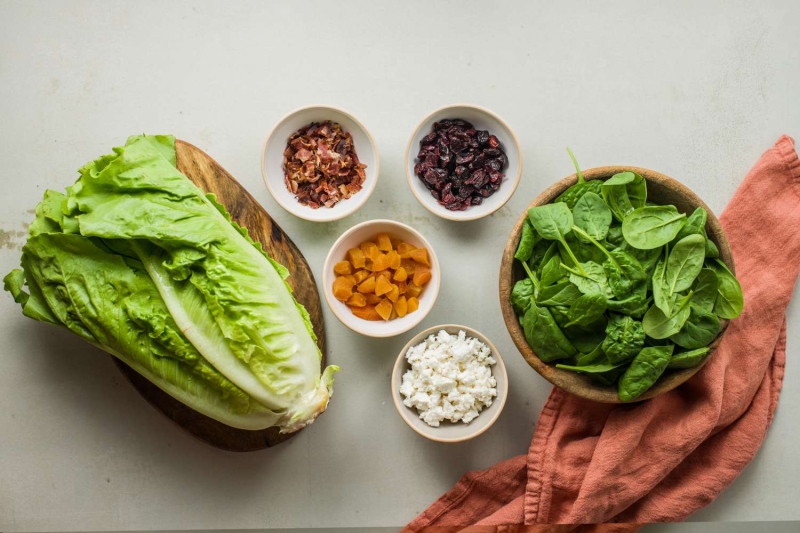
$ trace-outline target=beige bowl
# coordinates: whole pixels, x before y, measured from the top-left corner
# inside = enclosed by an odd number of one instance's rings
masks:
[[[565,190],[577,182],[577,175],[573,174],[555,183],[535,198],[518,220],[512,231],[503,254],[499,278],[501,307],[505,323],[514,343],[530,366],[551,383],[573,394],[592,400],[607,403],[623,403],[618,397],[616,387],[600,385],[587,376],[558,368],[540,360],[527,343],[522,328],[509,300],[514,284],[525,276],[522,266],[514,257],[521,236],[522,226],[530,208],[550,203]],[[606,166],[583,171],[585,180],[598,179],[605,180],[617,173],[629,170],[639,173],[647,180],[648,200],[658,204],[674,204],[679,212],[690,214],[696,207],[702,207],[708,212],[707,227],[708,237],[717,245],[721,259],[731,271],[735,272],[731,249],[719,220],[710,209],[696,194],[683,184],[665,175],[648,169],[625,166]],[[711,343],[709,353],[700,365],[693,368],[678,370],[667,370],[650,389],[633,401],[647,400],[673,389],[691,378],[709,359],[721,341],[729,321],[721,319],[719,336]]]
[[[489,339],[479,332],[466,326],[448,324],[429,328],[415,335],[402,349],[395,363],[392,374],[391,382],[393,402],[402,419],[416,432],[426,438],[439,442],[452,443],[465,441],[478,436],[490,428],[500,415],[507,399],[508,391],[508,379],[505,365],[499,351]],[[480,412],[479,416],[468,424],[443,421],[439,427],[431,427],[421,420],[417,411],[404,405],[400,388],[403,376],[410,366],[405,357],[408,349],[420,343],[431,334],[437,333],[442,329],[451,334],[457,334],[462,330],[470,337],[476,338],[491,348],[492,356],[498,363],[490,368],[496,380],[497,396],[491,405]]]
[[[405,152],[407,182],[413,194],[424,207],[438,216],[455,221],[467,221],[480,219],[493,213],[506,204],[518,187],[522,172],[522,151],[516,136],[508,124],[500,117],[487,109],[475,105],[458,104],[440,108],[424,118],[411,135]],[[415,175],[414,170],[421,139],[432,131],[433,123],[447,118],[452,119],[458,118],[469,121],[478,129],[487,130],[498,138],[508,159],[508,165],[503,170],[505,177],[499,190],[489,197],[484,199],[481,205],[471,206],[463,211],[451,211],[439,204],[419,178]]]
[[[377,147],[370,133],[364,125],[352,115],[344,110],[333,107],[316,105],[298,109],[290,113],[278,122],[268,136],[263,146],[261,162],[262,176],[269,192],[280,206],[297,217],[314,222],[326,222],[340,219],[352,214],[366,203],[376,186],[379,172],[379,156]],[[300,204],[293,193],[288,191],[284,182],[283,155],[289,137],[299,129],[313,122],[320,122],[330,120],[340,124],[345,132],[349,132],[353,138],[354,147],[360,161],[367,165],[365,172],[365,181],[361,190],[350,198],[340,201],[331,208],[323,207],[316,209]]]
[[[409,226],[395,221],[379,219],[358,224],[346,231],[332,246],[325,261],[323,269],[323,289],[327,303],[338,319],[350,329],[369,337],[390,337],[406,332],[421,322],[433,307],[439,292],[441,275],[438,259],[432,246],[419,232]],[[387,321],[368,321],[355,316],[345,304],[334,297],[332,287],[335,277],[333,268],[336,263],[345,259],[347,250],[356,247],[362,242],[375,239],[377,233],[387,233],[390,237],[400,239],[417,247],[427,248],[430,260],[432,277],[419,296],[419,309],[402,317]]]

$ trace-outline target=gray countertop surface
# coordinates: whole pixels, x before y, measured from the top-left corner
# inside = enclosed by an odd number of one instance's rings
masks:
[[[443,264],[443,283],[436,307],[413,332],[390,339],[366,339],[345,328],[324,306],[330,361],[341,366],[330,409],[307,430],[275,449],[243,454],[221,452],[193,439],[149,406],[123,379],[108,356],[66,332],[24,318],[7,293],[0,296],[0,530],[116,530],[123,529],[400,526],[413,518],[468,470],[481,469],[527,450],[536,419],[551,387],[517,354],[501,318],[497,289],[501,253],[514,222],[528,203],[551,182],[574,172],[564,147],[570,145],[584,169],[614,163],[652,168],[685,182],[719,215],[751,166],[784,133],[800,135],[800,32],[796,31],[800,3],[789,1],[739,2],[319,2],[302,2],[0,2],[0,273],[16,267],[32,210],[47,188],[62,190],[75,180],[77,168],[138,132],[171,133],[206,150],[240,181],[296,241],[320,280],[323,260],[336,237],[358,222],[381,217],[406,222],[427,235]],[[390,398],[389,377],[396,354],[414,331],[441,323],[461,323],[478,329],[494,341],[508,365],[510,394],[503,415],[487,433],[470,442],[450,446],[424,440],[402,423]],[[522,182],[509,204],[490,217],[474,223],[446,222],[423,209],[408,190],[402,165],[406,142],[420,119],[439,106],[459,102],[482,104],[506,119],[518,136],[526,158]],[[316,102],[347,108],[371,129],[382,155],[380,180],[368,204],[347,219],[318,226],[284,212],[267,193],[259,169],[260,150],[268,131],[286,112]],[[800,347],[800,306],[795,300],[788,310],[788,367],[778,413],[759,454],[724,494],[690,520],[719,521],[797,520],[798,424],[800,381],[792,362]]]

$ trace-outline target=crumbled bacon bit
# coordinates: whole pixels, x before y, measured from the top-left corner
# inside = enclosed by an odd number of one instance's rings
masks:
[[[356,153],[350,133],[344,132],[339,124],[328,121],[320,123],[312,123],[300,129],[289,138],[284,154],[284,164],[285,184],[288,190],[294,194],[300,203],[315,209],[323,205],[330,208],[340,201],[349,198],[361,189],[365,180],[365,171],[366,165],[360,162]]]

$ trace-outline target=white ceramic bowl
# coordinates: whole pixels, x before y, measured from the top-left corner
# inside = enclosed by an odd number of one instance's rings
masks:
[[[471,439],[485,432],[498,418],[505,404],[508,393],[508,381],[506,369],[502,357],[491,341],[479,332],[471,328],[459,325],[449,324],[429,328],[415,335],[401,351],[395,363],[392,374],[391,382],[393,402],[402,419],[415,431],[422,436],[435,441],[449,443],[459,442]],[[437,333],[442,329],[451,334],[457,334],[462,330],[470,337],[476,338],[488,345],[497,364],[492,366],[492,373],[496,380],[497,396],[491,405],[480,412],[479,416],[467,424],[461,422],[455,423],[447,421],[442,422],[439,427],[431,427],[420,419],[417,410],[407,407],[403,402],[404,398],[400,391],[403,376],[410,366],[405,356],[409,348],[420,343],[431,334]]]
[[[264,181],[270,193],[279,205],[296,216],[309,221],[326,222],[341,219],[357,211],[368,199],[375,188],[379,173],[379,156],[377,147],[371,135],[365,126],[353,116],[345,111],[337,108],[324,106],[309,106],[291,112],[278,122],[266,139],[262,152],[261,168]],[[352,135],[355,149],[360,161],[367,165],[365,171],[366,177],[362,189],[350,198],[340,201],[331,208],[323,207],[316,209],[300,204],[292,193],[287,190],[284,180],[283,155],[289,137],[299,129],[313,122],[320,122],[330,120],[340,124],[344,130]]]
[[[409,226],[395,221],[378,219],[359,224],[346,231],[334,244],[330,250],[324,264],[322,280],[325,297],[329,306],[338,319],[350,329],[369,337],[390,337],[406,332],[421,322],[430,311],[435,303],[440,288],[441,272],[436,254],[429,242],[418,232]],[[430,257],[432,278],[425,286],[419,297],[419,309],[402,317],[387,321],[368,321],[355,316],[345,304],[334,297],[332,287],[335,277],[333,267],[337,262],[345,260],[347,250],[356,247],[362,242],[375,239],[378,233],[387,233],[392,238],[397,238],[415,246],[426,248]]]
[[[522,172],[522,151],[515,135],[507,123],[493,112],[479,106],[464,104],[445,106],[435,111],[422,120],[409,139],[405,154],[407,182],[413,194],[426,209],[443,218],[456,221],[467,221],[479,219],[489,215],[501,208],[511,197],[518,187]],[[414,172],[421,139],[433,131],[433,123],[445,119],[455,119],[457,118],[471,122],[479,130],[487,130],[498,138],[501,146],[508,159],[508,164],[502,171],[505,175],[501,187],[491,196],[484,199],[481,205],[471,206],[463,211],[451,211],[441,206]]]

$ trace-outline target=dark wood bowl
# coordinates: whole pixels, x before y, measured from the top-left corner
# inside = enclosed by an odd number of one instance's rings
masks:
[[[514,343],[530,366],[551,383],[575,395],[592,400],[607,403],[623,403],[618,397],[616,386],[605,386],[592,381],[588,376],[560,369],[539,359],[527,343],[517,316],[511,306],[509,297],[514,284],[525,276],[522,266],[514,257],[521,236],[522,226],[529,208],[550,203],[565,190],[577,182],[577,175],[573,174],[555,183],[539,195],[528,207],[515,224],[503,254],[499,278],[500,302],[504,320]],[[721,259],[731,271],[735,272],[731,249],[718,219],[705,203],[689,188],[668,176],[648,169],[623,166],[605,166],[584,171],[585,180],[599,179],[605,180],[617,173],[629,170],[637,172],[647,180],[648,200],[658,204],[672,204],[681,212],[689,214],[697,207],[703,207],[708,213],[706,229],[709,237],[718,247]],[[720,335],[711,343],[709,353],[701,364],[693,368],[676,370],[667,370],[650,389],[634,401],[647,400],[673,389],[688,380],[707,362],[721,341],[726,331],[728,320],[720,319]]]

